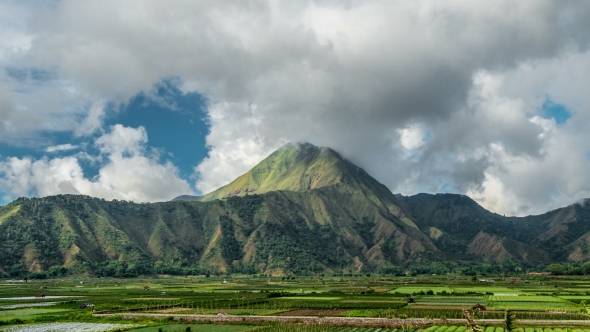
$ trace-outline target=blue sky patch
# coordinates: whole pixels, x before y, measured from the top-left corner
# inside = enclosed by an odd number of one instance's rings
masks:
[[[133,98],[123,110],[117,111],[112,110],[108,112],[109,116],[105,122],[106,127],[117,124],[135,128],[142,126],[146,129],[148,137],[148,146],[165,150],[164,159],[169,160],[179,168],[181,177],[187,179],[192,173],[193,167],[199,164],[206,156],[208,152],[205,141],[206,136],[209,130],[206,120],[206,111],[207,101],[203,96],[197,93],[183,94],[172,81],[166,81],[156,87],[154,91],[147,93],[142,93]]]
[[[22,83],[25,82],[35,81],[40,82],[45,82],[56,79],[57,75],[53,72],[35,68],[20,68],[10,67],[5,69],[8,76],[17,81]]]
[[[571,116],[571,114],[563,104],[556,103],[548,97],[542,106],[542,113],[545,118],[551,118],[555,119],[556,123],[559,124],[565,123]]]

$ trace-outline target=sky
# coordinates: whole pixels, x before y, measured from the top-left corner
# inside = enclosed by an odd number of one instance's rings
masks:
[[[468,195],[489,210],[506,215],[538,214],[590,198],[590,1],[507,0],[485,1],[457,0],[365,0],[317,1],[248,0],[10,1],[0,1],[0,206],[20,197],[75,194],[141,202],[167,201],[180,194],[204,194],[232,181],[287,142],[305,142],[331,147],[364,169],[396,193],[456,193]]]

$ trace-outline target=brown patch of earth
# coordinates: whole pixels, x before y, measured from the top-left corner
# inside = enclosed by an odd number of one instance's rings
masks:
[[[328,310],[312,310],[300,309],[298,310],[294,310],[286,312],[279,313],[276,315],[283,316],[317,316],[321,314],[321,315],[328,316],[336,316],[342,313],[349,311],[349,310],[342,309]]]

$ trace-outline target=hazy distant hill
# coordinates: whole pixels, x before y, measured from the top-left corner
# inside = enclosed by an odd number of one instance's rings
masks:
[[[0,274],[22,275],[25,271],[59,273],[61,264],[73,272],[123,276],[147,273],[176,273],[235,272],[272,274],[368,271],[436,262],[520,262],[531,265],[556,261],[590,259],[590,210],[587,203],[574,205],[538,216],[519,218],[501,216],[488,211],[466,196],[445,194],[407,196],[395,195],[360,168],[346,160],[330,148],[319,148],[309,144],[288,144],[228,185],[201,197],[182,196],[170,202],[143,204],[72,195],[63,195],[40,198],[21,198],[0,208]]]

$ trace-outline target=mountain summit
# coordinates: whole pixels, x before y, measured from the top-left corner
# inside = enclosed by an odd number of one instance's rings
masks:
[[[370,176],[366,171],[343,158],[340,154],[330,148],[324,147],[318,147],[309,143],[288,143],[270,155],[250,170],[232,182],[212,192],[202,196],[193,196],[185,195],[177,197],[173,200],[189,200],[208,201],[237,196],[244,196],[282,190],[301,192],[338,184],[345,184],[372,196],[387,196],[387,205],[396,201],[390,190]]]

